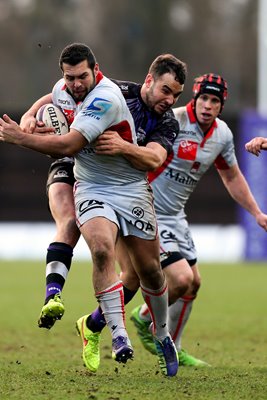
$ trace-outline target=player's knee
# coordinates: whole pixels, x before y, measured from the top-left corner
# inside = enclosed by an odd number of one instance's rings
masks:
[[[182,296],[187,292],[189,291],[192,286],[193,282],[193,274],[187,273],[186,272],[178,275],[176,279],[172,279],[174,278],[168,280],[169,290],[169,294],[171,298],[175,298],[176,299]]]
[[[159,282],[163,282],[165,278],[164,277],[161,267],[159,262],[155,261],[152,260],[150,264],[145,266],[139,271],[141,280],[143,284],[147,284],[149,282],[151,286],[149,287],[158,287]]]
[[[124,286],[131,290],[136,290],[139,288],[140,284],[139,278],[135,273],[131,273],[127,271],[124,271],[120,273],[120,278],[122,281]]]
[[[112,263],[115,259],[115,254],[114,250],[110,244],[109,243],[102,240],[102,241],[96,239],[91,242],[90,248],[91,254],[94,264],[99,270],[103,270]]]

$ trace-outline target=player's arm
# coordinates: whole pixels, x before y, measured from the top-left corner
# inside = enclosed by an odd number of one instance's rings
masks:
[[[19,125],[6,114],[0,119],[0,141],[18,145],[22,147],[28,148],[47,155],[51,155],[52,157],[59,158],[63,156],[73,156],[83,148],[88,142],[81,133],[74,129],[70,129],[68,133],[64,135],[33,135],[23,131]]]
[[[36,114],[40,107],[46,104],[51,103],[52,103],[52,93],[48,93],[50,94],[45,95],[39,99],[25,112],[21,118],[20,122],[20,126],[22,130],[29,133],[33,133],[36,127],[36,117],[35,119]],[[53,129],[49,129],[49,131],[53,131]],[[47,132],[47,127],[46,130]]]
[[[128,142],[121,138],[121,137],[117,132],[111,131],[106,131],[95,141],[95,149],[97,154],[108,155],[117,155],[119,154],[125,157],[135,168],[146,171],[152,171],[156,169],[163,164],[167,156],[167,150],[158,143],[154,142],[150,142],[145,146],[139,146]]]
[[[261,137],[256,137],[244,145],[247,151],[259,157],[261,150],[267,150],[267,138]]]
[[[244,176],[240,170],[237,164],[227,169],[218,169],[218,172],[225,186],[232,198],[251,214],[253,215],[257,222],[263,229],[267,230],[267,215],[262,212],[259,207],[252,193]]]

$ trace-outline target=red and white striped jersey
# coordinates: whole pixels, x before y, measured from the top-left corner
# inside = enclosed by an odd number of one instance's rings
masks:
[[[180,125],[180,132],[174,142],[173,151],[168,157],[164,164],[156,171],[149,174],[149,179],[151,183],[155,197],[155,206],[157,214],[176,215],[184,206],[197,185],[200,179],[213,163],[217,169],[226,169],[233,166],[237,163],[234,146],[233,135],[231,131],[225,122],[218,118],[214,122],[208,132],[204,135],[197,122],[192,106],[192,101],[185,106],[177,108],[173,110],[176,118]]]

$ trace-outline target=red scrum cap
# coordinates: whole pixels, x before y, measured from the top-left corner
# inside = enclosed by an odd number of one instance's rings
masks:
[[[228,94],[227,88],[228,86],[226,81],[219,75],[217,75],[213,73],[208,73],[210,74],[205,74],[196,78],[195,77],[193,88],[193,96],[195,100],[196,100],[199,95],[205,93],[212,94],[217,96],[220,98],[222,106],[223,106]]]

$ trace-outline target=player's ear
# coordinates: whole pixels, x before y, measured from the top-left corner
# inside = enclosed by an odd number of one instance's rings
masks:
[[[95,78],[96,78],[99,72],[99,65],[100,64],[96,63],[94,68],[94,72]]]
[[[149,88],[153,82],[153,78],[152,74],[149,73],[149,75],[148,73],[145,79],[145,84],[147,88]]]

